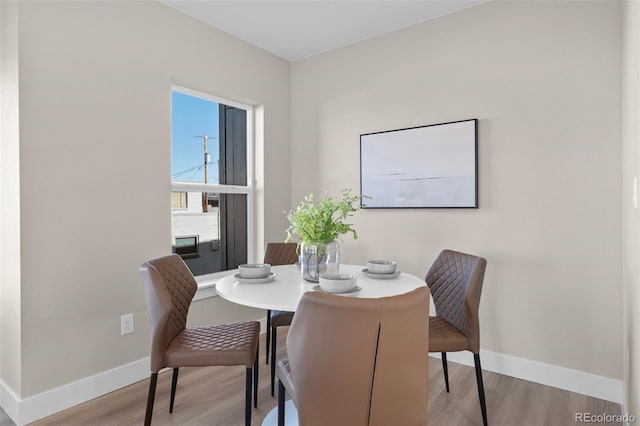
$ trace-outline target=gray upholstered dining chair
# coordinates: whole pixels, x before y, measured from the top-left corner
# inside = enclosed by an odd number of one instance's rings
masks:
[[[289,326],[294,316],[294,312],[267,310],[266,350],[265,358],[267,365],[269,361],[270,348],[272,361],[271,368],[271,395],[274,396],[275,366],[277,331],[278,327]],[[294,264],[298,261],[297,247],[297,243],[270,242],[266,245],[264,258],[264,262],[273,266],[282,265]]]
[[[286,344],[288,358],[278,362],[277,371],[279,380],[278,399],[278,425],[284,425],[284,411],[285,391],[290,395],[298,411],[299,424],[303,426],[354,425],[386,426],[391,425],[427,425],[428,364],[423,356],[428,349],[428,309],[429,291],[425,286],[408,293],[384,298],[354,298],[311,292],[303,295],[290,328]]]
[[[145,426],[151,425],[158,372],[165,367],[173,367],[173,373],[170,402],[170,412],[173,412],[179,368],[185,367],[245,365],[246,369],[245,424],[250,425],[251,417],[252,382],[253,384],[254,406],[257,406],[258,364],[258,344],[260,325],[257,321],[242,322],[219,325],[187,328],[186,324],[189,307],[197,289],[196,281],[180,256],[175,254],[151,260],[143,264],[140,268],[151,325],[151,374],[145,421]]]
[[[436,259],[427,273],[425,280],[430,289],[436,309],[436,317],[429,317],[429,352],[441,352],[446,391],[449,392],[448,370],[446,352],[469,350],[473,353],[476,373],[476,378],[482,417],[484,426],[487,426],[486,404],[480,359],[480,332],[478,311],[484,276],[487,262],[484,258],[450,250],[443,250]]]

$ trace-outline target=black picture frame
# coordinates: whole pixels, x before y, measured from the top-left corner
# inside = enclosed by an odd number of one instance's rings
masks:
[[[478,119],[464,120],[362,134],[360,136],[360,192],[362,196],[372,197],[361,200],[361,207],[366,209],[397,208],[478,208]]]

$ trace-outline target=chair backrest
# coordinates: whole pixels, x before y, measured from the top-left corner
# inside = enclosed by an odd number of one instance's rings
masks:
[[[287,337],[286,346],[294,392],[293,398],[297,408],[300,424],[306,426],[323,425],[365,425],[384,426],[394,424],[426,425],[428,373],[428,289],[423,287],[403,295],[376,299],[360,299],[310,292],[303,295]]]
[[[472,255],[450,250],[443,250],[434,262],[427,273],[425,280],[430,289],[436,309],[436,314],[455,327],[467,337],[468,349],[474,353],[479,353],[480,339],[478,310],[486,265],[486,259]]]
[[[151,372],[157,372],[163,367],[164,357],[167,347],[177,334],[185,329],[189,307],[197,289],[197,284],[192,274],[180,256],[175,254],[151,260],[141,265],[140,270],[144,285],[145,295],[151,326]]]
[[[264,259],[264,263],[267,263],[273,266],[282,265],[295,264],[298,260],[297,247],[297,243],[286,243],[280,242],[276,243],[272,242],[266,245]]]

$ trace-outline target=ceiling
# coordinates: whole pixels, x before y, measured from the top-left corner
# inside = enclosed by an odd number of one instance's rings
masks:
[[[476,5],[487,0],[470,0],[374,1],[359,0],[351,1],[322,1],[302,0],[274,1],[160,0],[164,3],[230,34],[268,51],[289,61],[294,61],[344,46]]]

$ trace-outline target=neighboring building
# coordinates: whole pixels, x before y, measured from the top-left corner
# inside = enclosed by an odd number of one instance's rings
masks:
[[[221,271],[220,233],[219,196],[213,193],[207,194],[208,213],[203,211],[203,194],[198,192],[172,192],[172,238],[173,252],[180,254],[195,275],[199,275]]]

